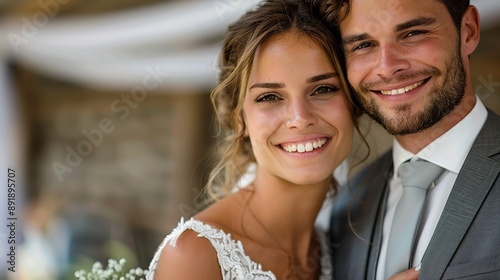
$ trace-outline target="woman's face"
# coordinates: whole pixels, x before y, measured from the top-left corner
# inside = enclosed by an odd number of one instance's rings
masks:
[[[306,35],[291,31],[270,38],[259,47],[255,55],[250,75],[243,107],[244,120],[246,125],[246,135],[250,137],[252,147],[258,166],[258,176],[277,177],[298,185],[319,183],[327,180],[330,182],[333,170],[345,159],[351,150],[353,131],[353,124],[338,74],[325,51]]]

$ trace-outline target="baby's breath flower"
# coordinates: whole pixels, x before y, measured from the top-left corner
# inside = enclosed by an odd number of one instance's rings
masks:
[[[92,267],[92,273],[99,273],[102,271],[102,267],[103,268],[101,263],[100,262],[96,262]]]
[[[138,276],[142,276],[143,274],[143,270],[140,268],[136,268],[135,270],[135,274]]]
[[[143,270],[142,268],[133,268],[128,272],[124,274],[123,268],[126,260],[122,258],[118,261],[111,259],[108,260],[108,264],[106,268],[103,268],[103,265],[99,262],[94,263],[92,267],[91,272],[87,272],[84,270],[79,270],[74,273],[75,278],[79,280],[134,280],[139,276],[138,280],[145,280],[140,276],[144,276],[147,274],[147,270]]]

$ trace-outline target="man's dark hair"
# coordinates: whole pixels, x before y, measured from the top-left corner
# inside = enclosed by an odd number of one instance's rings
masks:
[[[350,9],[350,4],[351,0],[305,0],[310,1],[317,13],[320,14],[323,19],[331,22],[337,24],[341,22],[348,16]],[[444,4],[452,18],[452,19],[458,31],[460,28],[463,16],[466,10],[470,4],[470,0],[435,0]]]

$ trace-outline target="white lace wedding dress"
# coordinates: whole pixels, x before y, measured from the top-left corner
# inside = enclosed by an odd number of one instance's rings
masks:
[[[231,280],[235,279],[242,280],[277,280],[276,276],[270,271],[263,271],[261,265],[253,261],[245,253],[242,243],[231,238],[231,234],[226,234],[223,230],[215,228],[192,218],[185,222],[182,218],[178,225],[163,241],[157,250],[153,258],[149,267],[149,271],[146,277],[147,280],[154,280],[154,275],[161,252],[167,243],[172,246],[175,246],[177,239],[184,231],[189,230],[197,232],[199,237],[205,238],[209,240],[216,251],[222,275],[224,280]],[[321,255],[321,275],[320,280],[324,280],[331,279],[333,273],[329,247],[327,245],[326,236],[318,229],[317,233],[322,250]]]

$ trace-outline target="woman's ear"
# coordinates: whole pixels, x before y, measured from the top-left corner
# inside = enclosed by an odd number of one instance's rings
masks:
[[[476,48],[479,43],[480,37],[480,19],[479,14],[476,7],[471,5],[467,9],[462,19],[461,30],[461,46],[463,55],[467,56],[471,54]]]
[[[249,137],[249,135],[247,127],[245,124],[245,118],[244,114],[243,114],[239,116],[236,125],[236,130],[238,133],[239,134],[243,129],[243,136],[245,137]]]
[[[245,137],[249,137],[249,134],[247,126],[243,124],[244,129],[243,136]]]

